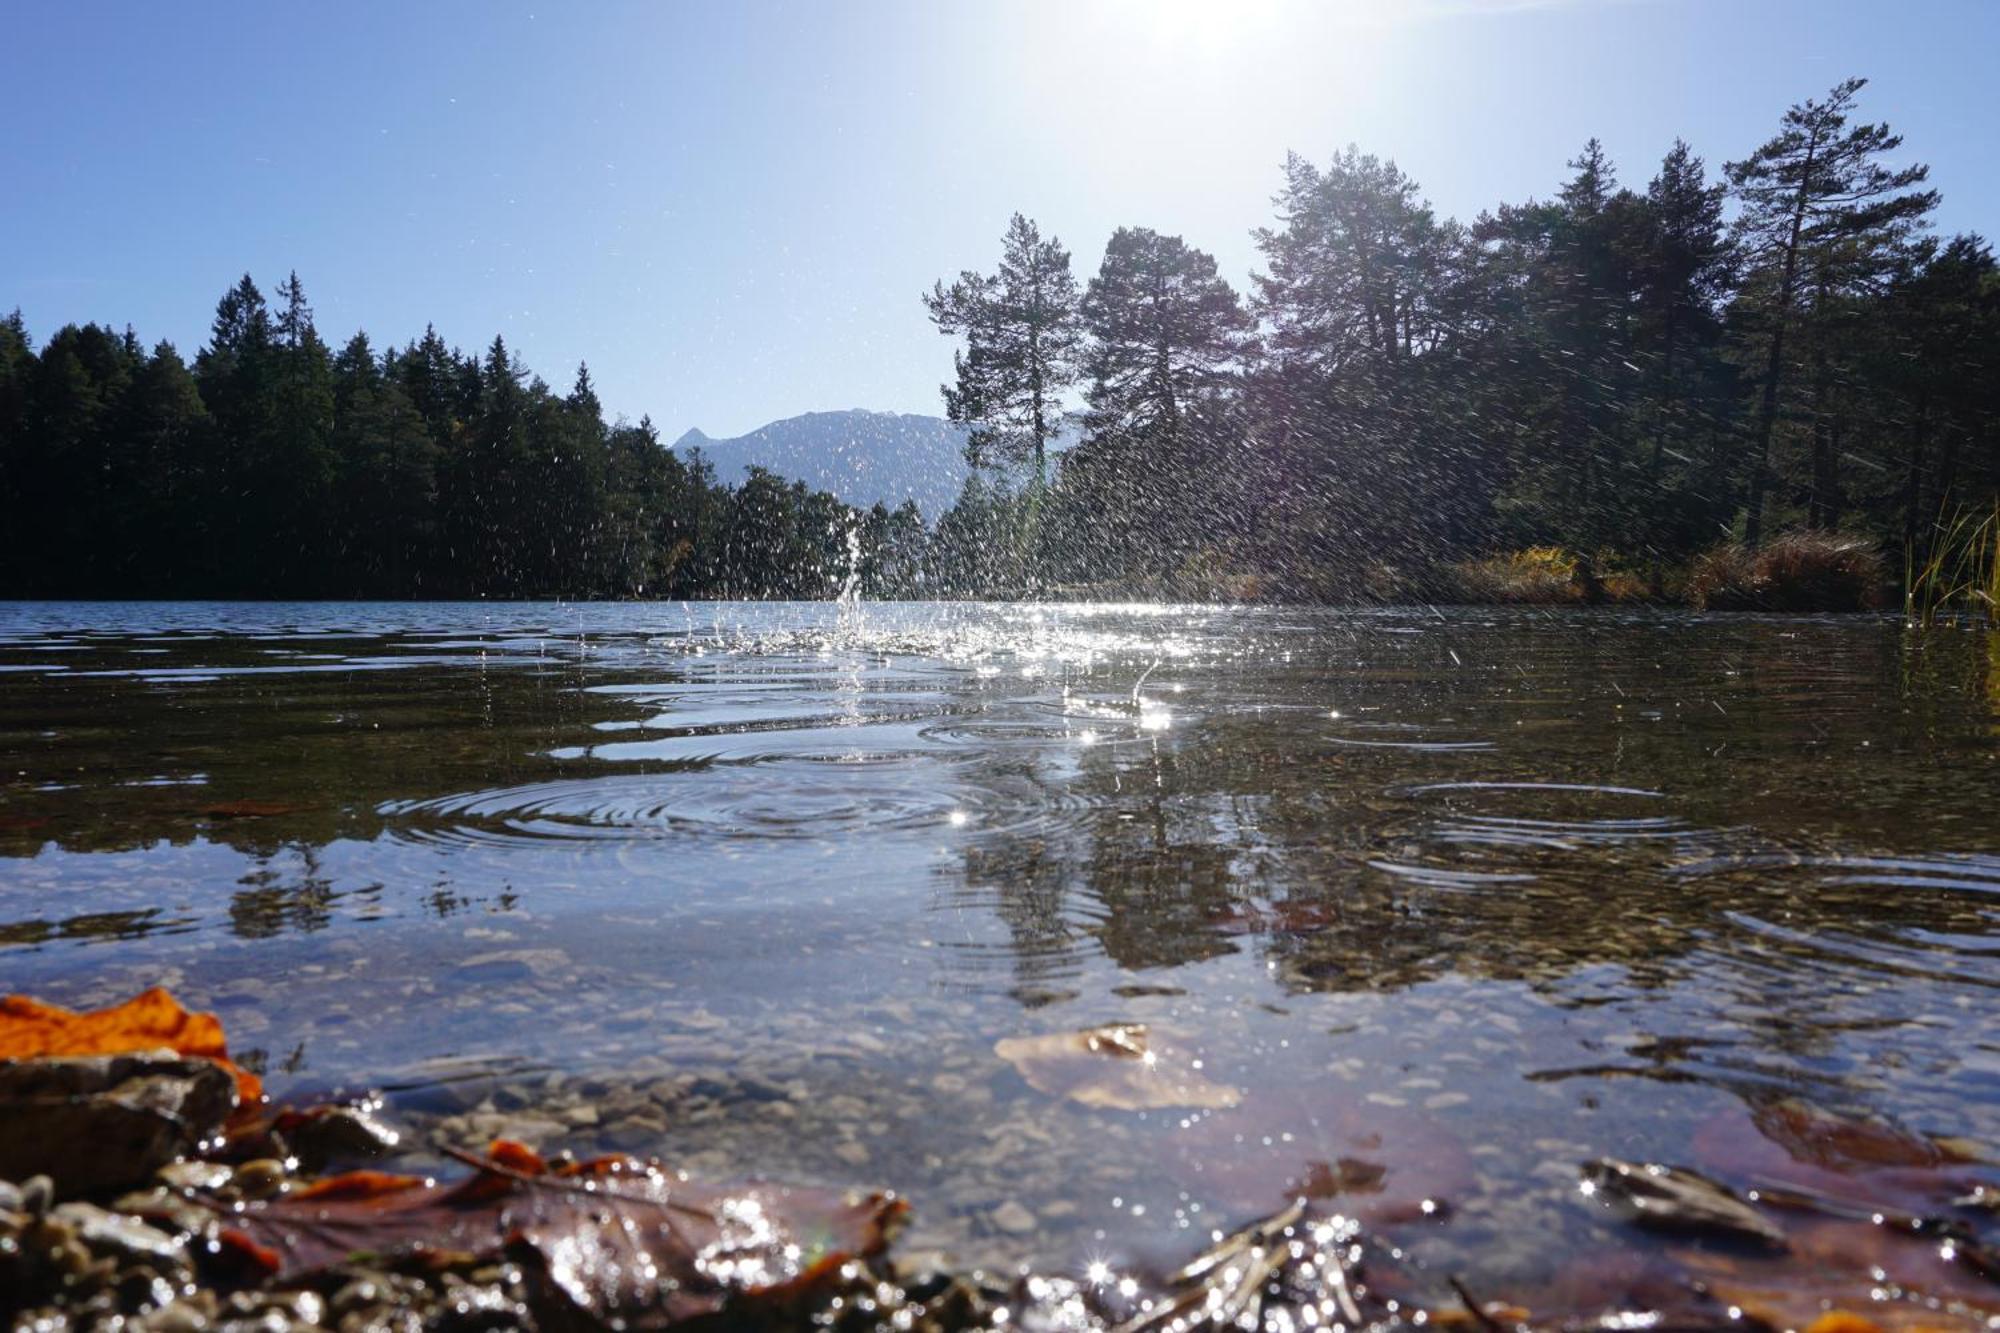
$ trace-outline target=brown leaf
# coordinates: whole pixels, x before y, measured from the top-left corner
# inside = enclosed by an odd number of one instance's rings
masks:
[[[1434,1220],[1477,1188],[1478,1179],[1471,1156],[1456,1135],[1422,1112],[1409,1107],[1385,1108],[1368,1102],[1287,1104],[1274,1096],[1233,1111],[1201,1116],[1173,1135],[1156,1165],[1161,1175],[1233,1208],[1267,1208],[1274,1200],[1307,1197],[1338,1202],[1338,1211],[1375,1227]]]
[[[1655,1229],[1728,1237],[1782,1248],[1786,1235],[1775,1223],[1720,1184],[1687,1169],[1655,1164],[1641,1165],[1604,1157],[1583,1166],[1583,1178],[1597,1199],[1628,1214],[1636,1223]]]
[[[480,1257],[508,1255],[533,1276],[543,1301],[604,1323],[631,1328],[658,1328],[717,1312],[800,1299],[833,1280],[847,1261],[880,1254],[905,1205],[885,1194],[849,1198],[764,1184],[728,1189],[693,1184],[652,1162],[615,1156],[551,1169],[525,1147],[502,1142],[467,1178],[449,1184],[373,1171],[336,1176],[298,1193],[231,1213],[228,1221],[253,1246],[271,1256],[286,1279],[360,1255],[454,1251]]]
[[[1974,1160],[1956,1146],[1914,1133],[1888,1120],[1840,1115],[1789,1097],[1757,1107],[1751,1117],[1764,1138],[1785,1150],[1794,1160],[1838,1171],[1909,1167],[1936,1168],[1965,1164]]]
[[[1956,1259],[1954,1248],[1898,1228],[1861,1220],[1806,1218],[1791,1222],[1789,1255],[1723,1255],[1711,1250],[1676,1252],[1673,1257],[1714,1297],[1775,1328],[1805,1328],[1830,1310],[1866,1310],[1878,1328],[1915,1333],[1955,1328],[1979,1330],[2000,1316],[2000,1289]]]
[[[1001,1039],[994,1052],[1007,1061],[1038,1091],[1067,1098],[1087,1106],[1124,1110],[1181,1107],[1219,1109],[1237,1106],[1242,1097],[1238,1089],[1209,1080],[1199,1069],[1199,1062],[1169,1043],[1158,1040],[1143,1024],[1112,1024],[1086,1030]]]
[[[1917,1134],[1890,1121],[1841,1115],[1786,1098],[1749,1109],[1734,1107],[1700,1125],[1693,1138],[1694,1155],[1704,1168],[1749,1187],[1803,1191],[1862,1215],[1885,1209],[1924,1215],[1946,1212],[1994,1180],[1994,1172],[1959,1144]]]

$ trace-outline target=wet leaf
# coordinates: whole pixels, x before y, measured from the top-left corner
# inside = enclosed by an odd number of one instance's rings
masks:
[[[1086,1030],[1001,1039],[994,1051],[1015,1068],[1034,1089],[1093,1107],[1124,1110],[1182,1107],[1213,1109],[1235,1107],[1241,1100],[1240,1090],[1206,1078],[1197,1059],[1138,1024],[1110,1024]]]
[[[2000,1184],[2000,1177],[1961,1143],[1920,1135],[1887,1119],[1844,1116],[1791,1098],[1748,1108],[1735,1107],[1706,1121],[1693,1136],[1694,1155],[1704,1168],[1767,1192],[1779,1188],[1815,1195],[1820,1208],[1864,1216],[1883,1210],[1925,1215],[1944,1213]]]
[[[1786,1243],[1784,1230],[1722,1185],[1687,1169],[1655,1164],[1642,1165],[1605,1157],[1584,1165],[1583,1178],[1590,1194],[1629,1216],[1633,1221],[1649,1228],[1732,1238],[1780,1248]]]
[[[1764,1139],[1784,1149],[1794,1160],[1842,1172],[1892,1166],[1932,1168],[1966,1164],[1976,1159],[1960,1145],[1920,1135],[1886,1119],[1844,1116],[1789,1098],[1756,1107],[1751,1118]]]
[[[2000,1314],[2000,1288],[1964,1261],[1957,1247],[1873,1221],[1804,1217],[1790,1223],[1788,1254],[1724,1254],[1711,1250],[1674,1253],[1687,1275],[1713,1296],[1774,1328],[1808,1328],[1831,1312],[1864,1310],[1879,1329],[1909,1331],[1983,1327]]]
[[[252,1107],[263,1098],[260,1079],[230,1061],[221,1023],[213,1014],[186,1011],[164,988],[154,987],[119,1005],[92,1011],[74,1011],[16,995],[0,1000],[0,1060],[29,1060],[53,1057],[114,1055],[161,1050],[212,1061],[227,1071],[234,1080],[240,1106]]]
[[[883,1194],[848,1197],[762,1184],[732,1189],[692,1184],[655,1163],[616,1156],[552,1168],[520,1145],[499,1143],[470,1176],[451,1184],[372,1171],[336,1176],[292,1195],[230,1213],[228,1223],[285,1280],[359,1256],[445,1252],[511,1258],[532,1275],[543,1302],[603,1324],[629,1328],[658,1328],[729,1309],[733,1314],[806,1299],[836,1280],[844,1264],[880,1254],[905,1205]]]
[[[1380,1193],[1388,1169],[1383,1165],[1357,1158],[1343,1156],[1332,1162],[1317,1161],[1310,1163],[1297,1191],[1306,1198],[1332,1199],[1337,1197]]]
[[[1217,1202],[1244,1209],[1265,1208],[1282,1199],[1312,1198],[1373,1227],[1440,1220],[1453,1204],[1477,1188],[1477,1174],[1463,1142],[1434,1119],[1414,1108],[1378,1106],[1374,1103],[1285,1105],[1273,1096],[1234,1111],[1200,1116],[1176,1134],[1158,1166],[1160,1173]]]

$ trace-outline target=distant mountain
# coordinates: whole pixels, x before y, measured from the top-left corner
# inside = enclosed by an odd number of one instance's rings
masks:
[[[892,508],[914,498],[926,522],[933,523],[955,502],[970,471],[964,457],[965,427],[934,416],[856,410],[811,413],[773,422],[739,438],[715,439],[693,428],[672,445],[678,455],[699,447],[723,482],[740,483],[751,465],[760,465],[788,479],[832,492],[851,505],[866,507],[880,501]]]

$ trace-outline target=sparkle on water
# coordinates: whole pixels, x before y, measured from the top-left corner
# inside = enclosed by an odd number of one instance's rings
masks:
[[[703,1172],[891,1186],[916,1200],[919,1235],[970,1257],[1031,1258],[1105,1285],[1136,1255],[1182,1254],[1303,1189],[1335,1194],[1366,1224],[1411,1225],[1411,1253],[1484,1282],[1540,1280],[1573,1255],[1644,1242],[1578,1196],[1576,1163],[1600,1155],[1688,1162],[1700,1126],[1778,1096],[1989,1143],[2000,1137],[1998,647],[1983,633],[1913,638],[1889,621],[1570,612],[865,605],[0,605],[0,932],[9,988],[86,1005],[160,982],[221,1017],[281,1096],[370,1083],[416,1128],[536,1129],[547,1146],[640,1148]],[[994,1044],[1112,1023],[1172,1033],[1241,1104],[1123,1112],[1033,1089]]]

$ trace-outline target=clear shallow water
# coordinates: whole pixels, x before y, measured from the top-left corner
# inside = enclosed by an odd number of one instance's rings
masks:
[[[7,989],[95,1005],[163,981],[256,1052],[279,1095],[381,1084],[419,1132],[459,1143],[504,1129],[548,1142],[657,1151],[708,1172],[892,1185],[918,1202],[918,1242],[976,1262],[1173,1252],[1310,1184],[1396,1226],[1425,1198],[1449,1205],[1409,1239],[1437,1267],[1504,1284],[1549,1281],[1570,1257],[1618,1255],[1646,1243],[1576,1194],[1576,1163],[1604,1153],[1725,1168],[1782,1104],[1889,1118],[1915,1132],[2000,1143],[2000,644],[1981,632],[1913,638],[1891,621],[1489,611],[770,605],[12,605],[0,605],[0,961]],[[1143,1022],[1240,1097],[1235,1107],[1108,1110],[1036,1090],[994,1043],[1110,1022]]]

